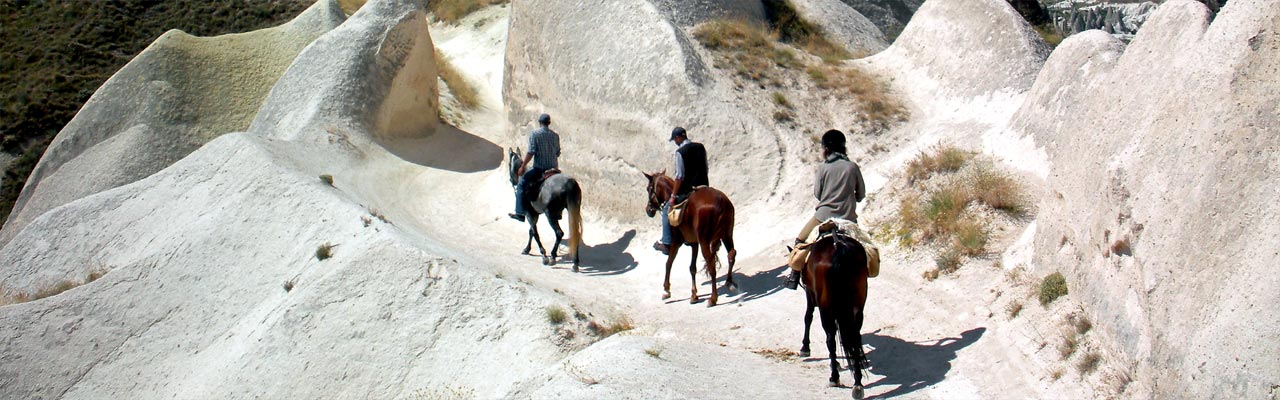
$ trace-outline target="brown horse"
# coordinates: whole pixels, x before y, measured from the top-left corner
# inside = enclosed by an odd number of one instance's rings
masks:
[[[839,386],[838,362],[836,340],[838,333],[843,346],[844,355],[854,375],[853,398],[862,399],[864,395],[862,381],[863,371],[868,365],[862,346],[860,332],[864,319],[864,309],[867,297],[868,261],[864,247],[856,240],[841,233],[822,237],[809,247],[809,257],[802,271],[802,278],[807,298],[807,307],[804,319],[805,329],[800,356],[808,357],[810,340],[809,332],[815,306],[820,310],[821,322],[826,335],[826,342],[829,353],[831,369],[830,386]]]
[[[670,275],[672,265],[680,247],[686,243],[699,245],[694,247],[689,269],[692,281],[691,303],[696,303],[698,297],[697,292],[696,263],[699,247],[706,263],[706,269],[711,279],[712,293],[708,303],[708,307],[716,305],[718,298],[718,290],[716,280],[716,263],[718,250],[722,244],[728,251],[728,273],[725,285],[730,290],[736,290],[737,286],[733,279],[733,268],[736,258],[733,239],[734,213],[734,206],[723,192],[709,187],[696,189],[690,194],[682,218],[683,222],[677,227],[673,227],[673,238],[666,263],[666,270],[663,287],[663,300],[670,298]],[[649,198],[646,210],[648,216],[653,217],[673,192],[675,183],[674,179],[661,172],[656,174],[644,174],[648,181],[647,188]]]

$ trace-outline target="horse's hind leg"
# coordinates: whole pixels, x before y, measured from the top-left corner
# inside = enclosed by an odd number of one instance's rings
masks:
[[[855,379],[852,396],[856,399],[861,400],[865,394],[862,385],[862,376],[863,360],[861,356],[860,322],[854,312],[846,312],[838,324],[840,328],[839,334],[849,367],[852,371]]]
[[[712,292],[708,303],[708,307],[716,306],[718,299],[717,275],[716,270],[716,261],[717,253],[713,246],[709,242],[711,241],[703,241],[700,245],[706,265],[706,268],[709,275],[712,288]]]
[[[836,387],[840,385],[839,376],[839,367],[836,344],[837,326],[835,319],[830,314],[829,310],[824,310],[820,316],[821,322],[826,335],[826,342],[829,355],[831,371],[831,376],[829,379],[829,386]]]
[[[809,357],[811,353],[810,344],[810,330],[816,304],[811,293],[806,290],[806,311],[804,317],[804,333],[802,341],[802,346],[798,356],[805,357]]]

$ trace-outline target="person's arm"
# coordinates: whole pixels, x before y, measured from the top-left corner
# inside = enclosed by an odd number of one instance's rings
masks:
[[[822,200],[822,195],[824,188],[825,178],[824,170],[821,165],[817,168],[816,177],[814,187],[814,197],[820,201]]]
[[[674,154],[674,160],[675,168],[673,174],[674,183],[673,190],[667,202],[674,204],[676,195],[679,191],[685,176],[685,171],[683,159],[678,152]]]
[[[521,165],[517,170],[517,175],[523,175],[529,162],[532,160],[534,154],[538,148],[538,144],[535,138],[535,134],[530,134],[528,141],[528,146]]]
[[[855,190],[855,198],[857,202],[863,201],[866,195],[865,183],[859,167],[855,163],[853,170],[853,174],[856,181]]]

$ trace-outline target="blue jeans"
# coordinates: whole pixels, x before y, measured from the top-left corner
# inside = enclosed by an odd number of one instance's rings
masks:
[[[662,234],[661,243],[670,246],[673,240],[672,233],[672,228],[670,224],[668,212],[669,212],[671,205],[664,202],[661,211],[661,222]]]
[[[525,197],[525,191],[529,184],[541,178],[543,174],[547,171],[544,169],[534,167],[527,170],[518,181],[516,186],[515,193],[516,203],[515,210],[515,214],[520,215],[526,215],[526,210],[524,209]]]

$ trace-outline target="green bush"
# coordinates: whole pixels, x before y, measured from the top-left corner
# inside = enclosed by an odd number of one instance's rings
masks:
[[[1039,300],[1042,305],[1046,305],[1060,297],[1068,294],[1068,288],[1064,277],[1060,273],[1056,272],[1045,277],[1042,281],[1039,288]]]

